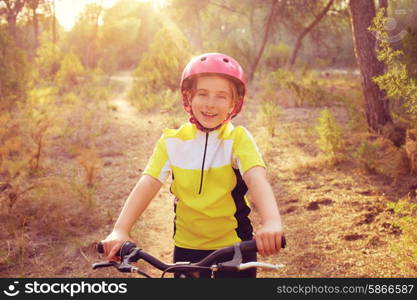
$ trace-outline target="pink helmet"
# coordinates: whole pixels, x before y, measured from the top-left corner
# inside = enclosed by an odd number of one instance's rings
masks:
[[[181,77],[180,86],[183,102],[184,109],[192,115],[191,108],[189,101],[186,96],[185,92],[191,88],[191,78],[196,75],[203,74],[218,74],[227,76],[236,84],[238,95],[238,100],[229,118],[230,119],[236,116],[241,110],[243,104],[243,100],[246,92],[246,80],[244,72],[242,68],[236,60],[229,56],[219,53],[206,53],[193,58],[184,69]],[[193,115],[190,121],[195,121]]]

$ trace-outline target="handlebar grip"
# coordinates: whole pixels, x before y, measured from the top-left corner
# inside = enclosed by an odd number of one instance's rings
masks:
[[[102,243],[101,242],[97,243],[96,248],[96,249],[98,253],[103,254],[104,252],[104,248]]]
[[[247,241],[241,242],[240,247],[243,252],[250,252],[257,251],[256,242],[256,240],[251,240]],[[285,236],[282,236],[281,239],[281,248],[285,248],[286,246],[286,240]]]
[[[281,248],[286,248],[286,240],[285,236],[282,236],[281,239]]]
[[[116,256],[117,256],[121,257],[129,253],[130,253],[133,248],[136,248],[136,245],[133,243],[129,241],[125,241],[122,245],[120,249],[117,251]],[[104,252],[104,248],[102,243],[100,241],[96,246],[96,250],[101,254],[105,253]]]

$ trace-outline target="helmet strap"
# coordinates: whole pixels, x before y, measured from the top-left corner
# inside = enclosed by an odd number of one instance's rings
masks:
[[[209,128],[205,127],[197,120],[191,110],[190,115],[190,120],[189,118],[190,123],[195,124],[198,129],[204,132],[209,132],[214,131],[220,128],[225,122],[229,120],[230,119],[227,119],[217,126],[213,128]]]

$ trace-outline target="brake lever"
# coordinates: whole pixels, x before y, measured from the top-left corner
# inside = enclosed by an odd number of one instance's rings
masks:
[[[221,270],[230,271],[234,271],[238,270],[238,266],[242,263],[242,253],[240,247],[240,243],[238,243],[234,245],[234,255],[232,259],[232,260],[221,263],[218,263],[218,269]]]
[[[232,259],[232,260],[221,263],[217,263],[219,264],[217,266],[219,270],[231,271],[235,271],[239,270],[239,267],[242,263],[242,254],[240,246],[240,243],[238,243],[234,245],[234,255]],[[285,236],[281,236],[281,248],[285,248],[286,246],[286,240]]]
[[[110,261],[112,262],[103,262],[95,263],[92,265],[92,269],[104,268],[105,267],[110,267],[112,266],[118,268],[118,264],[120,264],[114,261]]]

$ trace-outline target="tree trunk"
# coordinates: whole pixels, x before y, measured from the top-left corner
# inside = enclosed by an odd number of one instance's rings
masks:
[[[275,8],[278,2],[278,0],[272,0],[270,11],[265,27],[264,33],[260,48],[259,49],[254,61],[251,66],[250,69],[248,79],[249,82],[252,82],[254,77],[255,72],[265,48],[267,42],[269,38],[274,16],[275,10]]]
[[[37,10],[40,4],[41,0],[25,0],[26,4],[28,5],[32,12],[32,21],[34,33],[34,47],[33,51],[35,55],[37,49],[39,45],[39,32],[38,17]]]
[[[37,7],[32,9],[33,13],[33,27],[34,31],[35,43],[34,48],[36,53],[36,50],[39,46],[39,25],[37,11]]]
[[[57,42],[57,38],[58,39],[57,35],[56,24],[56,15],[55,4],[55,0],[52,0],[52,39],[54,46]]]
[[[298,52],[301,47],[302,41],[305,36],[319,23],[326,14],[330,8],[334,1],[335,0],[330,0],[323,10],[320,13],[315,19],[312,23],[311,23],[301,32],[297,38],[296,43],[289,61],[289,66],[292,67],[295,63],[298,53]]]
[[[379,8],[385,8],[385,16],[387,16],[388,0],[379,0],[379,4],[378,2]]]
[[[356,59],[361,73],[361,81],[365,105],[365,111],[369,130],[381,133],[384,125],[392,121],[389,110],[389,105],[384,92],[379,89],[377,85],[373,82],[372,78],[383,74],[384,64],[376,59],[376,50],[377,42],[375,37],[368,29],[371,25],[376,13],[374,1],[366,0],[350,0],[349,7],[350,5],[352,32]]]
[[[22,10],[25,3],[23,0],[13,0],[15,1],[8,0],[4,0],[2,1],[5,5],[5,7],[4,11],[6,15],[6,19],[8,24],[8,31],[11,37],[16,41],[17,41],[17,24],[16,26],[17,21],[17,17],[18,15],[21,11]]]

